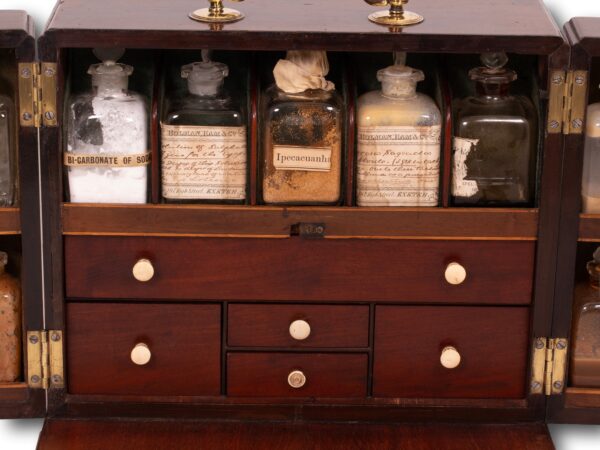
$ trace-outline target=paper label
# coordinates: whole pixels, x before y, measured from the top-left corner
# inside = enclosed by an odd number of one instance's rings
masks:
[[[327,147],[312,147],[290,146],[283,146],[275,145],[273,148],[273,165],[276,170],[288,170],[318,172],[327,172],[331,170],[331,163],[332,149]]]
[[[372,126],[372,127],[358,127],[358,148],[357,201],[359,206],[437,206],[439,193],[439,176],[441,127]]]
[[[478,143],[479,139],[470,139],[454,137],[453,142],[453,161],[452,165],[453,169],[452,182],[452,195],[456,197],[471,197],[478,192],[477,182],[473,180],[465,180],[464,178],[468,175],[466,161],[468,156]]]
[[[246,134],[246,127],[177,126],[161,124],[162,154],[161,158],[162,178],[162,193],[165,198],[174,199],[200,199],[243,200],[246,196],[247,159]]]
[[[149,152],[141,154],[93,154],[87,153],[65,152],[63,161],[65,166],[72,167],[136,167],[148,165],[151,161],[151,153]]]

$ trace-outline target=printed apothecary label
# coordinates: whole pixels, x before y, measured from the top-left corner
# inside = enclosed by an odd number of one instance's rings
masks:
[[[477,181],[464,179],[468,176],[466,161],[468,156],[478,143],[480,140],[454,137],[453,142],[453,161],[452,165],[453,169],[452,182],[452,187],[451,192],[454,197],[473,197],[478,191]]]
[[[169,199],[204,199],[227,200],[242,200],[246,199],[247,149],[246,127],[177,126],[161,124],[162,154],[162,195]]]
[[[439,193],[439,175],[441,126],[426,127],[372,126],[372,127],[358,127],[358,147],[357,202],[359,206],[437,206]]]
[[[328,147],[312,147],[290,146],[283,146],[275,145],[273,148],[273,165],[276,170],[291,170],[315,172],[327,172],[331,170],[331,165],[332,149]]]
[[[150,152],[138,154],[95,154],[71,152],[64,152],[64,165],[70,167],[136,167],[148,165],[151,161],[151,154]]]

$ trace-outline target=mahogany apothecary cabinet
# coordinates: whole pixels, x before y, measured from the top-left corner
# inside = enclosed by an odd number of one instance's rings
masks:
[[[445,7],[435,0],[413,0],[409,6],[426,20],[408,27],[382,26],[367,19],[377,8],[361,1],[333,0],[313,2],[250,0],[238,6],[246,17],[233,23],[202,23],[188,17],[204,3],[198,0],[60,1],[38,43],[39,63],[32,65],[33,114],[40,130],[44,291],[34,282],[25,298],[25,382],[3,390],[0,405],[3,416],[48,416],[38,448],[199,448],[310,448],[316,445],[342,448],[407,448],[417,441],[429,447],[553,448],[545,426],[546,420],[596,422],[600,405],[594,392],[569,386],[570,313],[577,230],[580,158],[588,81],[596,79],[598,47],[591,22],[576,22],[567,30],[573,51],[539,0],[513,2],[458,0]],[[261,90],[268,84],[271,65],[288,50],[328,50],[333,76],[344,101],[344,153],[342,201],[336,206],[264,206],[261,201],[259,162]],[[232,67],[240,65],[248,135],[248,177],[246,201],[240,205],[173,204],[162,201],[160,181],[160,126],[171,69],[200,59],[200,50],[209,48]],[[534,101],[539,127],[535,202],[524,208],[469,208],[452,206],[449,193],[454,101],[472,89],[465,75],[483,52],[506,52],[520,79],[516,88]],[[408,52],[408,61],[425,72],[429,80],[420,88],[436,100],[443,117],[439,207],[424,208],[356,207],[356,97],[372,87],[376,70],[391,62],[391,52]],[[127,48],[123,61],[136,67],[131,85],[149,99],[151,163],[148,204],[131,205],[70,203],[63,165],[68,98],[80,91],[95,47]],[[32,62],[33,41],[26,37],[25,16],[6,15],[3,46],[17,48],[15,65]],[[36,180],[34,168],[35,128],[20,122],[22,175]],[[30,333],[38,333],[43,360],[41,386],[32,386],[30,374],[37,363],[28,357],[37,350]],[[580,230],[594,240],[594,218],[585,216]],[[19,80],[21,107],[27,79]],[[32,212],[24,218],[39,229]],[[448,271],[459,268],[459,281]]]

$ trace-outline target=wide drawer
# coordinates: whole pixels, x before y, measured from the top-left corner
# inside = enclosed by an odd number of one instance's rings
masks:
[[[307,397],[333,398],[338,397],[365,397],[367,393],[368,354],[341,354],[307,353],[298,354],[282,353],[234,353],[227,354],[227,392],[230,397],[278,397],[282,398]]]
[[[228,346],[247,347],[336,348],[366,348],[369,344],[369,307],[365,305],[348,306],[344,305],[270,305],[230,304],[228,308]]]
[[[377,306],[376,313],[373,383],[374,397],[463,398],[523,398],[525,394],[528,350],[529,309],[521,307],[426,307]]]
[[[389,240],[381,239],[326,239],[199,238],[65,236],[66,293],[69,298],[115,298],[218,300],[255,300],[382,301],[529,304],[531,300],[535,246],[534,242]],[[466,276],[461,284],[452,284],[447,281],[449,267],[453,268],[452,276]],[[133,274],[133,268],[143,263],[138,273],[147,281],[138,281]]]
[[[220,394],[221,360],[221,307],[217,305],[112,304],[70,303],[67,307],[67,345],[68,391],[73,394],[111,394],[156,396],[176,395],[216,396]]]

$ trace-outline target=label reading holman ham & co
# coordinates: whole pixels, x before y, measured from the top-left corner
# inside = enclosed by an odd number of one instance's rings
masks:
[[[441,126],[425,127],[374,126],[370,127],[358,127],[358,147],[357,202],[359,206],[437,206],[439,194],[439,175]]]
[[[244,200],[246,196],[246,166],[247,162],[246,139],[246,127],[178,126],[161,124],[162,156],[161,160],[162,176],[162,196],[168,199],[204,199],[227,200]]]
[[[471,197],[478,192],[477,182],[473,180],[465,180],[464,178],[468,175],[467,172],[466,160],[469,154],[474,148],[478,144],[479,140],[454,137],[453,144],[453,161],[452,165],[453,169],[451,194],[455,197]]]

